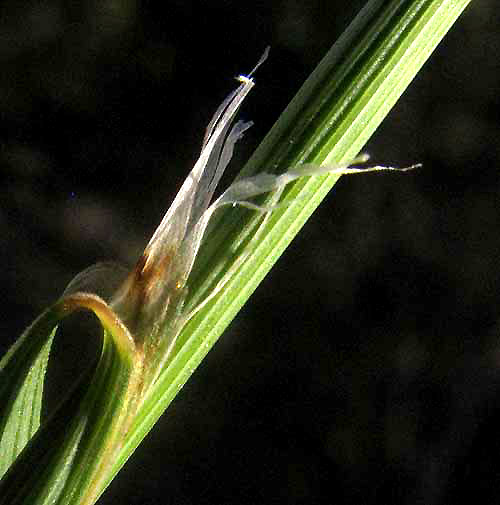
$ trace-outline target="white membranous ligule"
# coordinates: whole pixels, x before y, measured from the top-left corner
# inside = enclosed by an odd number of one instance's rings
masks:
[[[239,76],[240,85],[223,102],[217,110],[207,128],[200,156],[151,239],[136,266],[111,300],[111,306],[127,326],[143,351],[146,365],[150,371],[150,377],[146,378],[146,385],[154,380],[173,347],[177,335],[188,317],[182,312],[187,280],[200,246],[206,228],[213,210],[209,207],[215,190],[230,160],[236,143],[252,124],[240,121],[231,126],[237,111],[254,84],[251,74],[247,77]],[[258,65],[267,58],[267,49]]]
[[[155,380],[173,348],[178,334],[189,318],[216,294],[241,263],[242,258],[226,273],[210,295],[197,307],[188,313],[183,309],[187,282],[211,216],[219,208],[225,205],[242,205],[262,212],[267,216],[275,208],[286,185],[300,177],[332,173],[341,175],[383,170],[401,170],[390,167],[349,168],[348,165],[365,162],[368,158],[363,155],[346,165],[334,166],[300,165],[278,175],[263,172],[254,176],[241,179],[231,185],[211,204],[214,192],[231,158],[236,143],[250,126],[250,122],[238,121],[231,127],[238,109],[254,85],[251,75],[267,57],[268,49],[249,76],[239,76],[240,85],[220,105],[207,128],[200,156],[151,239],[142,256],[126,280],[111,299],[111,306],[126,325],[144,354],[146,374],[144,381],[145,388]],[[265,208],[248,201],[259,195],[274,192],[269,204]]]

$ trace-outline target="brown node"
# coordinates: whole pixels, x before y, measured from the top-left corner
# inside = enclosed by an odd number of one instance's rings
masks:
[[[148,249],[146,249],[138,261],[132,273],[133,279],[133,287],[142,294],[141,298],[145,301],[150,295],[152,288],[160,281],[164,283],[168,282],[169,273],[168,270],[171,266],[174,255],[174,251],[171,247],[161,258],[159,261],[152,261]]]
[[[161,295],[167,288],[170,278],[173,259],[175,255],[175,249],[171,247],[161,255],[159,259],[153,257],[147,247],[137,262],[134,268],[129,275],[122,288],[123,297],[122,316],[134,335],[144,321],[144,317],[148,318],[152,315],[149,312],[156,303]]]

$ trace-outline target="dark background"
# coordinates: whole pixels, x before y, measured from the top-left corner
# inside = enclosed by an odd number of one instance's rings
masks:
[[[102,504],[375,503],[442,504],[481,498],[497,504],[500,473],[500,263],[499,85],[500,75],[500,18],[495,0],[475,0],[433,55],[366,147],[377,162],[401,166],[422,161],[424,168],[408,175],[386,174],[344,178],[331,193],[101,499]],[[77,2],[47,1],[4,2],[0,8],[0,244],[2,305],[0,324],[2,352],[43,308],[56,299],[75,274],[96,261],[114,259],[130,265],[142,249],[198,155],[205,127],[216,107],[235,85],[232,77],[250,70],[268,43],[273,48],[269,60],[258,72],[256,87],[240,115],[256,122],[239,147],[231,170],[236,172],[334,41],[365,2],[341,1],[203,2],[110,0]],[[56,397],[90,358],[97,341],[85,333],[77,338],[60,338],[55,345],[48,393]]]

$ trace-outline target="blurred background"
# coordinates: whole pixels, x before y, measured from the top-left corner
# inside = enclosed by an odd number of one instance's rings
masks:
[[[424,168],[409,174],[384,174],[345,178],[339,182],[101,499],[101,504],[242,504],[363,503],[444,504],[481,497],[497,503],[500,472],[500,199],[499,144],[500,16],[495,0],[475,0],[456,24],[365,148],[377,163],[403,166],[422,161]],[[130,266],[139,255],[197,157],[208,120],[235,83],[233,76],[250,71],[267,44],[272,46],[269,60],[259,70],[255,88],[240,114],[256,123],[238,146],[231,170],[236,173],[313,69],[363,5],[364,0],[310,1],[228,2],[101,0],[73,2],[22,0],[0,6],[0,242],[2,309],[0,313],[0,345],[2,353],[43,308],[55,300],[78,271],[98,261],[115,260]],[[94,355],[98,341],[89,322],[90,330],[55,342],[48,386],[50,405]]]

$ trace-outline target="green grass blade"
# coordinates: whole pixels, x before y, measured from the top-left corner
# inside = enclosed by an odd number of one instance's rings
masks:
[[[29,328],[8,352],[0,362],[0,479],[39,428],[44,381],[50,349],[55,330],[41,336],[41,340],[38,342],[31,340]]]
[[[0,482],[0,504],[11,505],[24,503],[32,505],[47,505],[55,503],[81,505],[94,503],[103,478],[108,474],[110,465],[135,412],[141,386],[142,354],[136,347],[131,336],[104,301],[95,295],[82,293],[64,296],[41,314],[27,330],[2,362],[1,372],[6,380],[2,389],[8,400],[9,388],[17,394],[16,386],[29,360],[46,340],[60,320],[77,310],[90,310],[98,317],[105,331],[101,356],[94,373],[86,376],[53,416],[38,432],[31,443],[16,460]],[[35,465],[38,471],[32,472]]]
[[[219,279],[236,265],[240,265],[227,284],[186,326],[180,334],[170,361],[136,413],[135,407],[140,385],[141,353],[125,338],[107,338],[101,360],[88,388],[83,386],[74,398],[82,400],[68,418],[68,431],[43,431],[22,455],[0,485],[0,503],[60,504],[92,504],[158,419],[235,315],[339,177],[330,176],[300,178],[288,187],[282,199],[286,204],[275,209],[266,221],[258,240],[251,240],[263,216],[243,208],[227,208],[220,212],[208,234],[189,280],[190,296],[187,302],[193,308],[210,293]],[[242,173],[249,174],[265,170],[280,172],[303,162],[336,164],[353,158],[363,146],[470,0],[372,0],[364,8],[307,81],[245,167]],[[63,299],[53,313],[47,310],[35,335],[37,343],[44,342],[57,321],[67,313],[69,307]],[[0,370],[7,379],[26,376],[27,368],[16,370],[17,362],[12,352],[0,364]],[[24,386],[17,378],[7,383],[0,382],[0,409],[4,398],[16,398]],[[89,295],[82,301],[74,294],[73,310],[81,305],[94,311],[96,300]],[[107,319],[101,320],[111,333],[118,328],[111,309],[104,307]],[[31,364],[34,360],[17,346],[16,355]],[[34,464],[41,465],[41,472],[35,475],[31,470]],[[34,388],[27,396],[34,400],[38,394]],[[126,433],[125,443],[121,445],[121,437]],[[237,263],[242,256],[246,259],[241,265]]]
[[[410,1],[371,1],[360,13],[306,82],[247,164],[242,173],[251,174],[264,169],[280,171],[299,163],[336,163],[351,159],[358,153],[438,44],[471,0],[414,0]],[[186,327],[180,336],[173,359],[154,387],[140,410],[127,440],[108,478],[109,482],[166,408],[235,315],[339,177],[330,175],[297,180],[285,193],[283,200],[288,203],[273,212],[257,245],[250,240],[260,217],[244,209],[232,208],[221,212],[202,249],[192,276],[191,304],[195,305],[213,288],[214,284],[241,254],[248,254],[247,260],[222,290]]]

